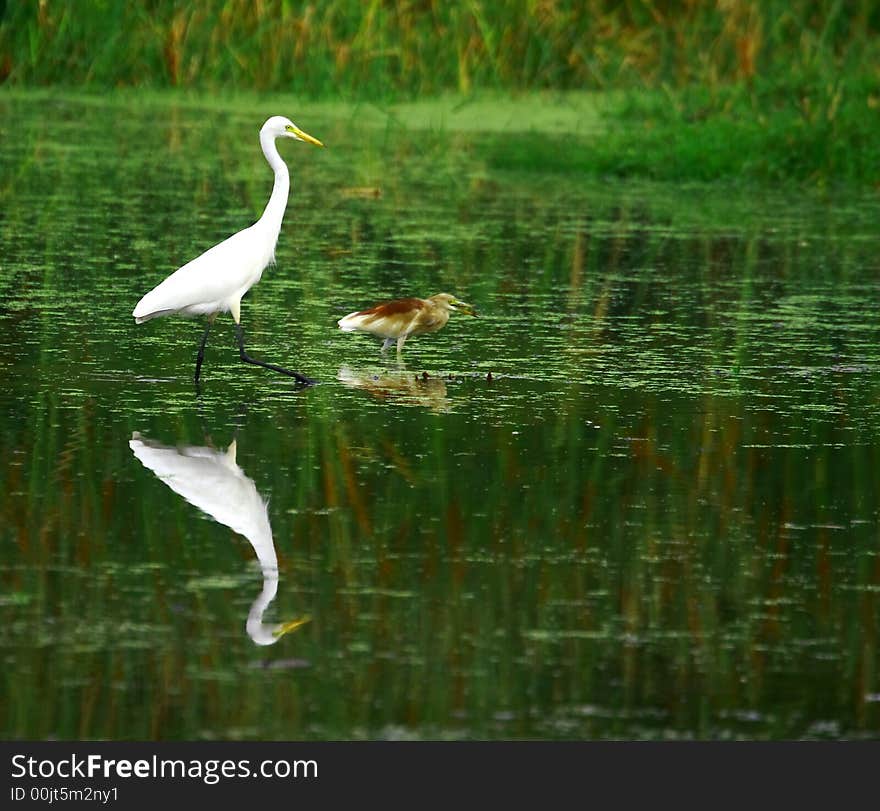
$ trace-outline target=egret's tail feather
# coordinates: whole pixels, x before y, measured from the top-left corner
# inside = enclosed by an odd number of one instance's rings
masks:
[[[136,308],[134,312],[132,313],[137,324],[141,324],[154,318],[159,317],[173,313],[175,311],[170,309],[159,310],[151,312],[145,312]]]

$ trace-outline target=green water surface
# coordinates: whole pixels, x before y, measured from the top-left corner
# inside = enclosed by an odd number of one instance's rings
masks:
[[[30,739],[696,738],[877,737],[880,726],[878,603],[880,596],[880,328],[877,193],[591,182],[522,165],[533,133],[426,128],[302,103],[197,104],[126,97],[90,101],[0,95],[0,736]],[[191,381],[201,322],[167,318],[136,326],[130,314],[139,297],[181,264],[259,216],[273,182],[256,140],[264,118],[285,113],[329,148],[282,143],[294,184],[273,267],[243,300],[242,317],[252,354],[315,377],[321,385],[301,391],[289,379],[239,363],[230,316],[214,325],[199,392]],[[410,340],[400,363],[371,336],[340,333],[337,318],[383,299],[445,291],[475,304],[480,318],[453,317],[443,332]],[[516,151],[516,171],[504,167],[507,147]],[[590,148],[572,136],[559,149]],[[279,623],[309,620],[279,636]]]

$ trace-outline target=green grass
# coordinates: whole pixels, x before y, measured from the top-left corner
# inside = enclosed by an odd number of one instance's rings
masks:
[[[840,95],[804,108],[803,97],[793,98],[766,87],[746,94],[731,92],[710,100],[702,89],[688,88],[677,92],[643,91],[607,96],[598,103],[602,131],[580,138],[570,133],[535,139],[511,139],[499,134],[489,139],[485,149],[487,161],[492,168],[580,173],[592,176],[636,177],[667,181],[702,181],[727,180],[769,182],[794,182],[824,185],[847,183],[877,185],[880,181],[880,128],[872,89],[858,83],[840,87]]]
[[[803,80],[864,72],[876,79],[880,12],[874,3],[833,0],[676,2],[589,0],[510,0],[440,4],[339,0],[318,4],[216,0],[195,4],[173,0],[156,0],[150,3],[117,3],[104,0],[56,0],[40,3],[13,0],[0,6],[0,79],[13,83],[84,85],[97,88],[144,85],[285,91],[316,96],[343,94],[376,97],[485,89],[595,89],[700,85],[712,87],[770,79]]]
[[[494,168],[681,181],[741,180],[829,185],[841,182],[878,185],[880,176],[880,10],[872,2],[808,2],[609,2],[605,0],[439,4],[332,2],[314,5],[218,0],[197,4],[160,0],[150,4],[60,0],[44,4],[11,1],[0,5],[0,82],[8,88],[53,87],[94,93],[127,88],[186,91],[185,98],[213,107],[243,96],[290,100],[293,111],[322,101],[377,120],[378,124],[484,134],[475,147]],[[541,139],[509,138],[509,133],[541,133]]]

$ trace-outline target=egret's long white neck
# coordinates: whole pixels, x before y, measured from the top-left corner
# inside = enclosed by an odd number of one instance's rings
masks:
[[[279,234],[288,199],[290,182],[288,169],[277,149],[274,136],[260,131],[260,141],[262,150],[275,176],[273,190],[270,198],[259,221],[276,239]]]

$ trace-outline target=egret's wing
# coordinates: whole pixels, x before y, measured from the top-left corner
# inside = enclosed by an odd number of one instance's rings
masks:
[[[137,320],[146,320],[154,315],[181,311],[195,314],[212,311],[204,308],[220,303],[247,287],[253,278],[261,273],[267,262],[263,248],[259,243],[258,233],[249,228],[235,234],[209,249],[177,270],[142,298],[132,313]]]

